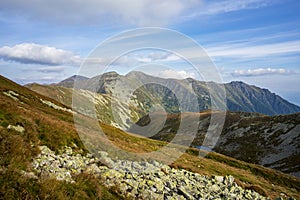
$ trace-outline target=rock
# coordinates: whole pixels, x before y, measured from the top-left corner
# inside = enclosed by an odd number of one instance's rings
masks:
[[[161,167],[161,171],[166,175],[169,174],[170,168],[170,167],[166,165]]]
[[[224,181],[224,177],[222,176],[213,176],[213,177],[218,183],[222,183]]]
[[[234,183],[234,177],[230,175],[229,176],[225,176],[224,180],[224,184],[231,185]]]
[[[73,152],[71,147],[65,147],[64,153],[68,155],[72,155]]]
[[[156,188],[158,193],[159,193],[163,192],[164,188],[164,184],[160,181],[156,181],[154,187],[155,185],[155,189]]]
[[[98,151],[98,157],[100,158],[104,158],[108,157],[108,153],[103,151]]]
[[[38,178],[33,172],[29,172],[21,171],[21,173],[24,177],[32,179],[38,179]]]
[[[96,175],[101,173],[101,171],[97,165],[95,164],[91,164],[93,165],[88,166],[85,171],[86,172],[91,174]]]
[[[178,194],[183,195],[186,199],[190,200],[194,199],[192,195],[186,191],[184,187],[179,187],[178,190]]]
[[[216,192],[220,190],[220,187],[217,185],[216,184],[212,185],[209,189],[211,190],[209,191]]]
[[[155,185],[155,182],[151,181],[152,180],[147,180],[146,183],[149,187],[151,187]]]
[[[45,154],[50,155],[54,154],[54,152],[50,150],[47,146],[40,146],[39,148],[42,153],[42,154],[47,155]]]
[[[93,158],[93,154],[88,153],[87,155],[86,153],[86,158]],[[80,154],[79,153],[79,155],[80,155]]]
[[[171,181],[167,181],[166,183],[167,187],[171,189],[172,190],[176,188],[176,183],[175,183]]]
[[[12,129],[20,133],[23,133],[25,130],[25,128],[19,125],[15,126],[11,125],[8,125],[7,129]]]
[[[194,173],[184,170],[171,168],[156,161],[146,162],[147,161],[137,162],[126,160],[113,160],[109,157],[107,152],[102,151],[98,152],[98,158],[94,158],[90,153],[85,156],[78,154],[74,155],[72,148],[66,147],[58,156],[46,146],[42,146],[40,155],[35,158],[32,163],[33,168],[44,178],[55,178],[58,180],[62,180],[73,183],[72,175],[84,172],[92,175],[96,177],[101,177],[104,185],[107,187],[117,187],[119,192],[124,198],[137,199],[227,199],[266,199],[257,193],[250,190],[245,190],[234,184],[234,176],[214,176],[210,177]],[[28,175],[33,177],[34,173]],[[105,165],[97,165],[101,163]]]

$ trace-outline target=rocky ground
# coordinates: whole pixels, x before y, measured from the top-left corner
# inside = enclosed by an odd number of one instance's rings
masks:
[[[267,199],[256,192],[239,187],[235,182],[233,176],[214,176],[210,177],[180,169],[175,169],[157,162],[156,161],[150,162],[141,161],[141,162],[111,159],[106,152],[99,152],[99,159],[90,154],[84,155],[74,153],[71,148],[67,147],[59,154],[57,155],[46,146],[40,146],[41,152],[34,160],[32,164],[38,176],[45,178],[53,178],[70,182],[73,182],[72,175],[84,172],[92,174],[97,177],[101,178],[106,186],[117,188],[118,192],[123,196],[135,199],[221,199]],[[35,176],[32,173],[27,175]]]

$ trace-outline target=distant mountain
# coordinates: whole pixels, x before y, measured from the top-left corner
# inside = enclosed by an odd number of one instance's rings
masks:
[[[82,81],[84,82],[85,81],[89,79],[89,78],[82,76],[76,75],[74,75],[70,77],[60,82],[59,81],[59,85],[65,87],[69,87],[69,88],[73,87],[75,80],[79,82]]]
[[[124,76],[120,75],[115,72],[110,72],[88,79],[84,77],[79,77],[76,83],[76,87],[80,89],[84,89],[103,94],[112,94],[116,93],[121,94],[120,98],[128,98],[122,97],[122,94],[132,92],[131,101],[142,103],[147,112],[156,104],[161,104],[168,113],[175,113],[180,111],[187,112],[203,111],[211,108],[211,95],[213,95],[215,102],[220,108],[225,107],[231,111],[256,112],[269,115],[290,114],[300,112],[300,107],[289,102],[266,89],[264,89],[241,82],[233,82],[224,84],[226,95],[226,102],[222,101],[222,98],[215,89],[221,88],[220,84],[200,81],[190,78],[182,80],[174,79],[165,79],[151,76],[140,72],[134,71]],[[76,77],[71,77],[57,84],[59,86],[72,87]],[[180,108],[180,105],[184,105],[184,108]],[[131,91],[134,87],[135,91]],[[194,105],[198,105],[199,109]]]
[[[233,82],[225,84],[227,95],[227,105],[229,110],[234,111],[257,112],[269,115],[286,114],[290,114],[300,112],[300,107],[289,102],[285,100],[279,96],[273,93],[266,89],[262,89],[258,87],[246,84],[242,82]]]

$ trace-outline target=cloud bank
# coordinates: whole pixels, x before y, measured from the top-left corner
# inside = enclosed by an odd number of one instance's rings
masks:
[[[71,52],[56,48],[32,43],[23,43],[11,47],[7,46],[0,47],[0,58],[7,61],[11,61],[18,62],[24,64],[29,64],[52,65],[78,65],[80,62],[80,56],[75,55]]]
[[[217,2],[211,1],[212,2],[207,1],[204,6],[205,10],[204,8],[202,12],[199,13],[202,14],[209,14],[211,15],[215,14],[226,13],[240,10],[247,9],[253,9],[263,7],[268,5],[268,4],[272,2],[268,0],[244,0],[234,1],[234,2],[231,0],[225,0],[221,1],[215,1]]]
[[[296,40],[292,41],[282,42],[268,44],[264,44],[250,45],[247,43],[231,44],[215,46],[216,47],[210,47],[207,49],[209,56],[218,57],[227,57],[252,58],[259,57],[276,56],[282,54],[300,53],[300,40]]]
[[[121,23],[121,24],[146,25],[163,25],[173,20],[177,16],[198,5],[202,1],[196,0],[166,0],[162,1],[158,0],[121,0],[117,1],[105,0],[89,0],[85,1],[71,0],[56,0],[46,1],[32,0],[22,1],[24,0],[0,0],[0,11],[5,12],[7,11],[19,14],[21,16],[26,16],[31,20],[43,20],[61,23],[76,24],[102,24],[108,22],[116,24]]]
[[[202,15],[213,15],[248,9],[253,9],[263,7],[272,3],[272,0],[241,0],[237,1],[227,0],[220,1],[198,0],[120,0],[116,1],[108,0],[89,0],[85,1],[71,0],[54,0],[50,1],[30,0],[0,0],[0,12],[12,14],[12,16],[21,16],[30,20],[41,21],[45,21],[63,24],[81,24],[86,25],[111,23],[108,25],[123,24],[138,26],[160,26],[175,23],[184,19],[188,19]]]
[[[281,68],[277,69],[273,68],[257,68],[257,69],[239,70],[235,70],[234,73],[231,74],[234,76],[256,76],[269,75],[280,74],[284,75],[292,73],[290,72],[292,71],[285,69]]]

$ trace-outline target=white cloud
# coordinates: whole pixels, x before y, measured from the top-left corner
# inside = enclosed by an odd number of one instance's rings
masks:
[[[143,64],[145,64],[157,62],[161,62],[168,61],[177,60],[181,59],[177,56],[168,52],[161,51],[159,50],[155,51],[155,50],[151,51],[147,50],[139,50],[139,51],[127,54],[120,57],[100,57],[96,58],[91,57],[87,58],[84,60],[86,65],[90,65],[107,66],[109,65],[114,66],[123,66],[123,67],[127,66],[129,67],[138,65]]]
[[[268,75],[281,74],[283,75],[292,73],[291,72],[291,71],[286,69],[280,68],[279,69],[275,68],[257,68],[257,69],[239,70],[235,70],[234,73],[231,74],[234,76],[255,76]]]
[[[172,54],[168,52],[159,51],[153,52],[151,52],[144,55],[135,55],[135,56],[139,61],[143,62],[147,62],[162,61],[167,60]]]
[[[75,55],[71,52],[56,48],[32,43],[23,43],[10,47],[8,46],[4,46],[0,48],[0,58],[5,59],[3,60],[13,61],[25,64],[30,64],[51,65],[60,65],[64,64],[69,65],[77,65],[81,62],[79,61],[81,60],[79,56]]]
[[[234,2],[231,0],[227,0],[223,1],[219,1],[210,3],[208,1],[206,5],[204,5],[205,9],[204,9],[203,13],[208,14],[214,14],[225,13],[239,10],[248,9],[253,9],[262,7],[268,5],[268,3],[271,1],[263,0],[244,0],[234,1]]]
[[[59,73],[63,72],[66,68],[66,66],[49,66],[47,67],[38,68],[36,71],[38,72],[47,73]]]
[[[68,66],[52,66],[38,67],[38,68],[32,65],[31,66],[27,68],[22,70],[22,72],[38,72],[47,74],[48,73],[56,73],[56,74],[64,72],[65,70],[69,70],[74,67]],[[77,65],[76,67],[78,67]]]
[[[191,78],[195,78],[195,74],[194,73],[190,73],[184,70],[179,70],[179,71],[168,69],[169,70],[164,70],[162,71],[158,74],[155,75],[163,78],[169,78],[180,79]]]
[[[64,24],[106,24],[110,25],[121,24],[144,26],[159,26],[177,22],[199,16],[200,15],[212,15],[246,9],[254,9],[269,5],[275,1],[268,0],[241,0],[237,1],[227,0],[219,1],[197,0],[120,0],[116,1],[108,0],[89,0],[85,1],[71,0],[57,0],[47,1],[33,0],[0,0],[0,12],[7,13],[13,16],[20,16],[37,21],[45,21]]]
[[[18,83],[22,84],[35,83],[39,83],[46,84],[53,83],[61,81],[61,80],[66,77],[60,76],[25,76],[27,77],[15,78],[15,79]]]
[[[199,4],[200,0],[166,0],[162,1],[158,0],[120,0],[116,1],[108,0],[89,0],[85,1],[71,0],[53,0],[49,1],[29,0],[25,1],[21,0],[0,0],[0,11],[5,12],[16,13],[21,16],[26,16],[34,20],[43,20],[61,23],[78,24],[78,23],[85,24],[96,24],[110,22],[110,26],[113,22],[114,24],[123,23],[137,25],[148,25],[152,26],[165,24],[174,20],[174,18],[178,16]]]
[[[205,15],[214,15],[231,12],[248,9],[254,9],[263,7],[267,6],[272,3],[274,3],[274,1],[266,0],[240,0],[236,1],[228,0],[217,1],[213,1],[205,0],[207,1],[202,1],[202,5],[196,9],[190,14],[185,17],[188,18],[192,18]]]
[[[248,58],[261,57],[272,56],[281,54],[300,53],[300,40],[294,40],[296,41],[278,42],[279,43],[263,44],[249,45],[248,43],[230,44],[223,45],[212,47],[210,47],[206,49],[208,53],[209,56],[218,57],[236,57],[240,58],[241,57]]]

